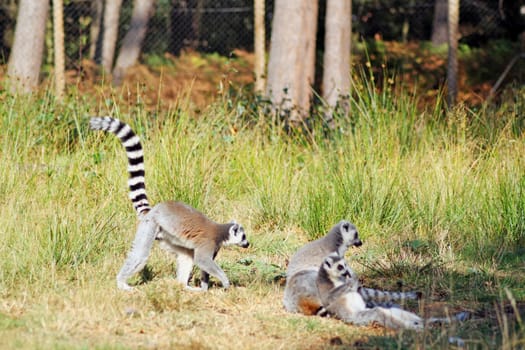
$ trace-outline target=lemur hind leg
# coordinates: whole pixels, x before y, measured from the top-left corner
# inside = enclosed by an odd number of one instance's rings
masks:
[[[159,229],[158,225],[152,220],[146,217],[139,222],[136,234],[131,249],[128,253],[127,257],[117,276],[117,285],[119,289],[129,291],[133,289],[127,282],[130,277],[144,268],[151,251],[152,246]]]
[[[317,275],[317,271],[313,270],[303,270],[288,278],[286,284],[284,292],[283,303],[284,308],[289,312],[300,313],[307,315],[315,315],[322,307],[322,303],[316,283]]]
[[[177,282],[183,285],[185,289],[192,291],[201,291],[202,289],[197,287],[193,287],[189,285],[189,283],[193,268],[194,264],[194,250],[174,245],[168,242],[170,241],[160,240],[159,244],[162,249],[172,254],[176,255],[177,266],[176,277]]]

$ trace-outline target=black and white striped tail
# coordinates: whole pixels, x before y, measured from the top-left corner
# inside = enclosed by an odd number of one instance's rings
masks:
[[[327,309],[323,306],[322,306],[316,311],[315,315],[322,317],[330,317],[331,315]]]
[[[416,300],[421,298],[421,292],[399,292],[385,291],[374,289],[361,287],[358,291],[365,301],[384,302],[398,301],[411,299]]]
[[[100,130],[113,133],[119,138],[126,151],[128,162],[128,168],[129,178],[128,183],[130,191],[129,196],[136,211],[139,217],[147,213],[151,208],[147,198],[145,184],[145,173],[143,153],[143,149],[138,136],[133,131],[129,125],[115,118],[107,117],[92,117],[90,120],[90,126],[92,130]]]

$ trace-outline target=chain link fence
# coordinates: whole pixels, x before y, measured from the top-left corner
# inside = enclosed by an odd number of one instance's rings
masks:
[[[200,52],[216,52],[222,55],[227,55],[235,49],[253,50],[253,0],[156,0],[155,11],[149,23],[142,53],[150,55],[161,55],[167,53],[177,55],[183,50],[194,50]],[[429,40],[431,34],[435,0],[353,0],[353,32],[363,39],[380,36],[385,40],[401,41],[410,40]],[[524,16],[519,13],[522,0],[462,0],[460,25],[461,41],[470,45],[477,45],[489,39],[500,38],[515,39],[518,33],[525,29]],[[64,0],[64,16],[66,60],[67,67],[75,67],[83,58],[96,59],[96,46],[90,35],[90,27],[93,22],[93,0]],[[0,59],[5,63],[9,55],[16,20],[17,0],[0,0]],[[124,0],[120,11],[119,42],[128,29],[133,5],[133,0]],[[266,0],[265,5],[266,36],[269,43],[273,10],[273,0]],[[325,0],[320,0],[319,8],[318,39],[319,47],[322,48]],[[48,27],[50,32],[52,27],[51,21]]]
[[[353,0],[353,27],[354,33],[359,33],[361,37],[368,38],[378,34],[386,40],[400,41],[411,40],[430,40],[432,29],[435,1],[431,0],[424,1],[418,0],[389,0],[369,1],[365,0],[359,1]],[[496,1],[460,0],[460,26],[461,42],[476,46],[489,39],[508,37],[512,37],[518,29],[519,24],[511,21],[523,21],[523,18],[511,18],[503,13],[505,9]],[[513,1],[515,6],[519,1]],[[525,23],[521,23],[522,28]]]

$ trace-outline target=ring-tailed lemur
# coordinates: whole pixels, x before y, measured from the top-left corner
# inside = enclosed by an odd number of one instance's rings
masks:
[[[117,287],[124,290],[132,290],[126,281],[134,274],[142,270],[146,263],[154,241],[158,240],[162,248],[177,255],[177,280],[190,290],[208,290],[209,274],[220,280],[224,288],[228,288],[230,284],[226,274],[214,261],[221,246],[230,245],[237,245],[245,248],[249,246],[245,232],[242,226],[234,222],[223,224],[216,223],[195,209],[181,202],[168,201],[158,204],[152,208],[149,204],[145,188],[145,177],[143,150],[139,139],[130,126],[117,119],[109,117],[93,117],[90,121],[90,127],[94,130],[100,130],[113,133],[119,138],[126,151],[128,160],[129,186],[129,196],[139,218],[139,222],[135,238],[126,260],[117,276]],[[201,269],[201,288],[195,288],[188,285],[194,263]]]
[[[322,303],[320,299],[316,284],[317,277],[320,265],[326,256],[332,253],[336,253],[342,257],[350,246],[360,247],[363,243],[359,238],[358,232],[355,226],[346,220],[342,220],[330,229],[328,234],[321,238],[308,243],[299,249],[292,257],[288,265],[286,283],[284,293],[283,304],[286,310],[290,312],[296,312],[308,315],[316,315],[322,308]],[[362,288],[358,291],[366,301],[375,306],[379,302],[390,302],[394,300],[411,299],[417,299],[419,295],[413,292],[394,292],[390,293],[368,288]]]
[[[367,325],[374,322],[386,327],[394,329],[406,329],[419,330],[423,329],[425,323],[423,319],[413,313],[396,307],[388,308],[379,306],[368,308],[360,292],[361,288],[356,275],[348,266],[343,258],[336,253],[332,253],[325,258],[320,267],[316,282],[321,300],[323,304],[324,312],[344,321],[357,325]]]

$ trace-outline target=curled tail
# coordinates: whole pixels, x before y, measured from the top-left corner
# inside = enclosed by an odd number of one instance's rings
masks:
[[[128,184],[130,190],[129,197],[139,217],[147,213],[151,208],[147,198],[145,184],[145,173],[143,153],[143,149],[138,136],[133,131],[129,125],[115,118],[107,117],[92,117],[90,120],[90,128],[93,130],[99,130],[115,134],[120,140],[126,151],[128,162],[128,171],[129,175]]]
[[[358,291],[365,301],[366,302],[370,301],[375,302],[388,302],[406,300],[411,299],[416,300],[421,298],[421,292],[400,292],[384,291],[375,289],[367,288],[360,287]]]

